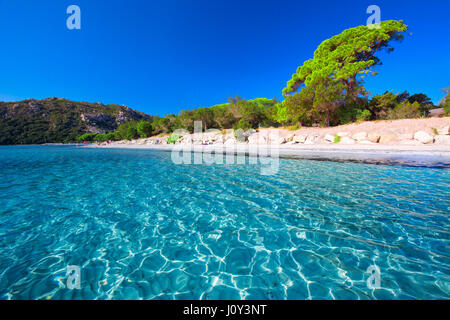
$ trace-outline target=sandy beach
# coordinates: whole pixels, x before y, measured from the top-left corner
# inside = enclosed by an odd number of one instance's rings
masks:
[[[169,135],[134,140],[88,145],[88,147],[101,148],[139,149],[171,151],[176,150],[188,152],[235,154],[243,154],[253,156],[268,156],[284,158],[311,159],[323,160],[324,159],[349,161],[380,162],[397,162],[422,165],[438,165],[450,166],[450,116],[441,118],[416,119],[385,121],[375,121],[356,123],[343,126],[324,128],[302,128],[298,130],[290,130],[283,128],[261,128],[257,131],[251,132],[242,139],[236,138],[232,130],[224,131],[213,131],[202,133],[190,134],[186,133],[174,144],[169,144],[167,140]]]
[[[234,154],[254,156],[269,156],[282,158],[299,159],[322,160],[345,161],[354,161],[368,163],[397,164],[401,164],[417,166],[427,166],[450,167],[450,147],[442,145],[424,145],[420,146],[394,145],[304,145],[297,144],[293,145],[268,145],[264,146],[260,145],[236,144],[231,146],[209,145],[204,146],[200,145],[151,145],[129,144],[112,144],[108,145],[88,145],[89,148],[124,149],[157,150],[171,152],[174,150],[180,152],[199,152],[207,154],[223,153],[224,154]]]

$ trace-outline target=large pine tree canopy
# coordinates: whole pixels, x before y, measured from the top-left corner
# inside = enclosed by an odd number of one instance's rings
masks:
[[[393,40],[398,40],[403,38],[402,33],[407,30],[407,26],[401,21],[390,20],[381,22],[378,28],[371,28],[367,26],[360,26],[348,29],[337,35],[322,42],[316,50],[313,59],[307,60],[303,65],[298,68],[283,90],[283,95],[286,96],[295,92],[303,86],[310,87],[336,84],[342,85],[347,94],[353,94],[358,88],[358,76],[371,72],[370,68],[380,63],[380,59],[375,56],[376,52],[382,49],[393,50],[389,43]]]

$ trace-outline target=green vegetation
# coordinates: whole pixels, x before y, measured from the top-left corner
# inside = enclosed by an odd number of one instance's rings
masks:
[[[173,134],[169,137],[167,142],[171,144],[175,144],[178,140],[182,138],[182,135],[181,134],[177,134],[175,133]]]
[[[444,109],[445,113],[446,116],[450,115],[450,88],[447,88],[442,90],[445,92],[443,93],[447,95],[440,101],[440,106]]]
[[[237,97],[229,99],[228,103],[207,107],[190,110],[182,110],[178,116],[170,114],[163,117],[155,116],[150,120],[132,121],[120,124],[116,131],[110,133],[106,140],[104,134],[84,134],[78,137],[76,141],[96,141],[100,142],[108,140],[129,140],[148,137],[161,134],[169,134],[178,129],[185,129],[191,132],[194,130],[194,121],[202,121],[203,129],[227,129],[231,128],[247,130],[252,128],[256,128],[260,126],[277,125],[277,121],[274,120],[272,116],[277,101],[273,99],[260,98],[252,100],[247,100]],[[172,135],[171,138],[175,139],[175,135]]]
[[[77,102],[56,98],[50,98],[42,100],[31,99],[18,102],[0,102],[0,145],[19,144],[32,144],[74,142],[78,136],[81,141],[105,141],[112,136],[107,133],[116,129],[120,123],[135,120],[147,119],[151,121],[152,117],[124,106],[114,105],[105,105],[98,103]],[[102,133],[98,135],[93,132]],[[83,139],[79,136],[83,134]]]
[[[433,105],[430,100],[423,92],[411,95],[407,92],[396,94],[391,91],[368,98],[370,95],[363,86],[364,77],[377,74],[372,68],[382,63],[376,55],[382,50],[393,51],[392,42],[402,39],[407,27],[403,21],[382,21],[380,29],[369,29],[366,25],[345,30],[340,34],[322,42],[315,51],[313,57],[299,66],[283,90],[284,100],[280,102],[275,99],[259,98],[252,100],[236,97],[229,98],[228,103],[182,111],[178,115],[170,114],[163,117],[151,116],[135,111],[124,106],[77,102],[54,98],[42,100],[27,100],[15,103],[0,103],[0,144],[15,144],[55,142],[129,140],[172,133],[177,129],[194,130],[194,121],[202,121],[203,130],[214,128],[221,130],[232,128],[245,130],[271,126],[285,126],[292,130],[307,126],[334,126],[360,121],[427,117]],[[440,105],[450,115],[450,90],[447,89]],[[169,141],[174,143],[178,136],[171,134]]]
[[[341,141],[341,137],[339,135],[335,135],[334,138],[333,143],[337,144],[338,143]]]
[[[288,98],[285,107],[288,115],[303,123],[318,122],[326,126],[339,124],[354,121],[358,118],[368,118],[368,113],[363,113],[366,106],[366,98],[368,94],[363,85],[363,78],[369,74],[376,75],[372,68],[382,63],[375,54],[383,48],[389,52],[394,49],[390,46],[392,41],[403,39],[402,33],[407,30],[407,26],[401,21],[390,21],[382,22],[379,29],[360,26],[343,31],[342,33],[322,42],[316,50],[313,59],[308,60],[298,68],[283,90],[283,95]]]

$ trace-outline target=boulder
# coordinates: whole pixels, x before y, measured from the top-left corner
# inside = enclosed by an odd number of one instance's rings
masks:
[[[270,133],[272,134],[269,134],[269,139],[270,143],[274,144],[279,143],[280,139],[279,135],[274,133]]]
[[[345,136],[343,138],[342,136],[340,143],[343,144],[347,144],[347,145],[351,144],[355,144],[355,140],[349,137]]]
[[[380,139],[380,135],[376,133],[369,133],[367,139],[368,140],[371,142],[376,143],[378,143]]]
[[[450,135],[436,135],[434,138],[434,142],[435,144],[446,145],[450,145]]]
[[[291,134],[287,136],[286,141],[289,142],[293,141],[293,140],[295,136],[295,134]]]
[[[432,117],[440,117],[444,115],[445,115],[445,110],[442,108],[438,108],[434,109],[431,109],[429,112],[429,116]]]
[[[284,137],[280,137],[278,141],[278,144],[283,144],[287,142],[285,138]]]
[[[436,131],[438,131],[438,135],[450,135],[450,126],[448,125],[438,130]]]
[[[357,133],[356,133],[351,137],[355,140],[359,142],[360,141],[368,140],[367,139],[368,136],[366,132],[359,132]]]
[[[263,135],[259,135],[258,142],[258,144],[266,144],[268,141],[267,137]]]
[[[255,133],[248,137],[248,140],[249,144],[266,144],[267,142],[268,141],[266,136],[258,133]],[[276,142],[278,142],[277,140]]]
[[[350,135],[349,132],[338,132],[337,135],[341,137],[349,136]]]
[[[258,134],[252,134],[252,135],[248,137],[248,143],[251,144],[257,144],[258,140]]]
[[[223,144],[224,142],[224,140],[223,135],[219,135],[221,136],[218,136],[217,140],[215,142],[219,144]]]
[[[227,145],[231,145],[236,143],[236,140],[232,138],[231,138],[227,140],[226,140],[224,144]]]
[[[324,140],[330,142],[334,142],[335,136],[334,136],[330,134],[326,134],[324,138]]]
[[[433,142],[433,136],[424,131],[417,131],[414,135],[414,139],[424,144],[434,143]]]
[[[293,140],[294,142],[299,143],[305,143],[305,142],[307,138],[307,136],[303,135],[299,134],[301,135],[294,135]]]
[[[380,135],[379,141],[377,141],[381,144],[387,144],[393,142],[397,140],[397,136],[394,134],[388,134],[384,135]]]
[[[314,139],[315,141],[315,137],[313,136],[308,136],[305,141],[304,144],[313,144],[315,143]]]
[[[245,130],[245,135],[248,136],[249,136],[257,132],[258,131],[252,128],[250,130],[249,128],[246,132]]]

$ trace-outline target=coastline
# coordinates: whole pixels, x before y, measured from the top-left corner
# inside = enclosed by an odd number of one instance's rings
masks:
[[[230,146],[220,145],[181,145],[177,144],[173,145],[166,144],[158,145],[136,144],[113,144],[107,145],[87,145],[82,147],[90,148],[113,149],[156,150],[170,152],[174,150],[192,152],[197,152],[211,154],[217,153],[252,156],[266,156],[271,154],[283,159],[323,160],[338,161],[352,161],[368,163],[393,164],[399,164],[415,166],[433,166],[450,168],[450,147],[445,145],[325,145],[321,144],[313,145],[264,145],[264,152],[259,152],[261,145],[252,145],[243,143]]]
[[[395,163],[413,165],[436,166],[450,168],[450,116],[439,118],[411,119],[368,121],[348,124],[335,127],[304,127],[294,130],[290,130],[286,128],[260,128],[256,130],[252,129],[248,131],[218,130],[213,129],[205,132],[190,133],[182,130],[174,141],[169,141],[169,135],[163,135],[131,140],[116,141],[88,146],[102,148],[156,150],[169,151],[182,149],[191,152],[234,154],[255,156],[265,156],[269,155],[273,157],[299,159],[345,161],[354,161],[370,163]]]

